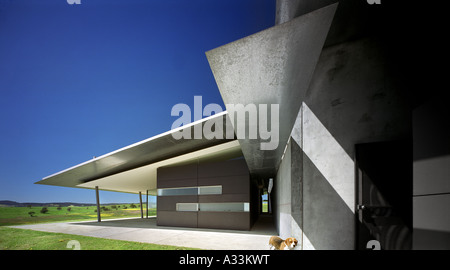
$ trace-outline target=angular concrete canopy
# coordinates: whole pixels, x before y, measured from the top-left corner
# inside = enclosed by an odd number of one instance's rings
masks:
[[[233,158],[242,155],[238,141],[234,138],[226,140],[226,128],[232,128],[227,120],[227,112],[223,112],[161,134],[96,158],[44,178],[35,184],[54,185],[67,187],[90,188],[100,187],[98,189],[132,193],[144,192],[150,189],[150,194],[155,193],[156,189],[156,171],[158,167],[187,162],[204,158]],[[207,139],[210,134],[202,128],[208,123],[222,123],[223,139],[217,138]],[[190,129],[191,139],[176,139],[171,135],[186,129]],[[199,127],[203,130],[201,139],[194,139],[194,130]]]
[[[277,149],[261,151],[260,146],[262,141],[258,135],[258,139],[238,138],[245,158],[251,173],[265,177],[274,176],[283,153],[304,97],[309,85],[337,7],[337,4],[332,4],[284,23],[207,52],[206,55],[228,112],[231,111],[229,104],[256,104],[279,104],[279,143]]]

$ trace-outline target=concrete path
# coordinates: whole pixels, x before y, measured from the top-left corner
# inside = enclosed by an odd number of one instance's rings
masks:
[[[148,219],[133,218],[123,219],[106,220],[99,223],[91,221],[60,223],[51,223],[27,225],[9,226],[9,227],[35,230],[88,236],[111,239],[132,241],[165,245],[170,245],[203,249],[224,250],[269,250],[268,242],[271,235],[276,235],[276,231],[272,224],[270,217],[262,217],[256,222],[251,231],[241,231],[169,227],[156,226],[156,218],[154,217]]]

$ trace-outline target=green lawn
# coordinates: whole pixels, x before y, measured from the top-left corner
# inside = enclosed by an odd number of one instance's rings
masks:
[[[0,246],[0,250],[68,250],[67,245],[70,240],[75,240],[79,242],[82,250],[167,250],[190,249],[171,246],[150,244],[129,241],[115,240],[83,236],[58,233],[41,232],[31,230],[2,227],[1,226],[31,224],[53,222],[62,222],[86,220],[97,220],[96,206],[71,206],[69,212],[68,207],[64,207],[50,206],[47,213],[41,213],[42,207],[0,207]],[[128,205],[117,205],[115,210],[112,206],[105,206],[101,212],[103,220],[114,218],[135,217],[140,217],[140,209],[131,207]],[[156,209],[149,209],[149,216],[156,215]],[[146,213],[144,203],[144,216]],[[30,212],[34,212],[31,217]]]
[[[41,223],[56,222],[78,221],[85,220],[97,220],[96,206],[72,206],[69,211],[68,207],[62,207],[58,210],[58,206],[53,206],[51,207],[47,207],[48,211],[47,213],[41,213],[42,207],[0,207],[0,226],[11,225],[17,225]],[[103,210],[101,210],[102,220],[114,218],[133,217],[140,217],[140,208],[132,208],[128,205],[117,205],[115,210],[109,205]],[[149,209],[149,216],[156,215],[156,209]],[[146,215],[145,205],[144,207],[144,215]],[[31,216],[29,212],[35,212]]]
[[[263,202],[262,207],[262,211],[263,213],[267,213],[268,211],[268,205],[267,201],[265,202]]]
[[[68,250],[67,245],[71,240],[75,240],[79,242],[81,250],[182,250],[191,249],[193,248],[188,248],[164,245],[160,245],[145,243],[141,243],[129,241],[115,240],[67,234],[43,232],[37,231],[4,227],[0,227],[0,250]]]

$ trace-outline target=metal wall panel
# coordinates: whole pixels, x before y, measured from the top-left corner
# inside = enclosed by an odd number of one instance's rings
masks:
[[[198,178],[198,185],[203,186],[222,185],[222,194],[233,194],[242,193],[249,194],[249,176],[248,172],[246,174],[231,176],[219,177],[221,176],[202,178]]]
[[[197,227],[197,218],[198,212],[187,212],[167,211],[158,211],[157,216],[157,225],[160,226],[165,226],[186,227]]]
[[[190,178],[197,178],[197,164],[187,164],[189,165],[184,165],[173,167],[162,167],[158,168],[157,172],[158,174],[158,182],[162,181],[169,180],[174,180]],[[158,187],[159,187],[159,183],[158,183]]]
[[[229,160],[224,162],[204,163],[200,163],[198,166],[198,178],[215,177],[233,176],[240,175],[244,175],[248,174],[248,168],[244,159],[237,159],[235,160]]]
[[[247,194],[232,194],[214,195],[210,195],[198,196],[198,202],[201,203],[225,202],[249,202],[250,200],[250,196],[247,192]]]
[[[212,195],[197,195],[161,196],[157,196],[157,224],[164,226],[198,227],[205,228],[250,230],[250,212],[224,212],[206,211],[202,212],[190,211],[177,211],[176,203],[250,203],[250,177],[248,169],[244,159],[237,159],[227,161],[213,162],[167,167],[158,169],[157,184],[157,188],[170,188],[185,187],[208,186],[216,186],[220,185],[222,188],[222,194]]]
[[[187,187],[194,187],[198,185],[197,180],[197,178],[184,178],[182,179],[163,180],[159,180],[158,178],[157,188],[168,188]]]
[[[225,229],[244,230],[250,230],[250,212],[198,212],[198,227],[205,228]]]
[[[176,211],[176,203],[195,203],[199,201],[197,197],[199,196],[196,195],[192,196],[158,196],[157,199],[157,208],[159,214],[159,211]]]

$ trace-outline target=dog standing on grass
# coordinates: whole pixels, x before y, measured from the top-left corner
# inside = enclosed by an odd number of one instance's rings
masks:
[[[290,250],[296,247],[298,242],[296,238],[292,237],[290,237],[284,240],[277,236],[272,236],[269,241],[270,250]]]

